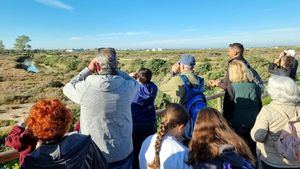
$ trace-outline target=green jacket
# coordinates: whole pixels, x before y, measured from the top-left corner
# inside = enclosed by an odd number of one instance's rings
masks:
[[[257,85],[253,82],[245,82],[243,83],[231,83],[227,88],[225,92],[225,94],[223,106],[223,114],[226,119],[231,125],[235,130],[238,133],[242,133],[246,131],[250,131],[254,124],[257,116],[261,108],[261,102],[260,97],[261,95],[259,86]]]
[[[184,89],[184,83],[180,77],[179,75],[172,77],[167,81],[161,85],[160,85],[159,89],[163,96],[162,97],[162,102],[161,104],[165,105],[171,102],[174,103],[178,103],[184,105],[187,103],[185,87]],[[186,75],[189,80],[192,84],[196,84],[197,83],[197,79],[194,76],[193,72],[191,71],[185,71],[187,72],[183,72],[180,74]]]

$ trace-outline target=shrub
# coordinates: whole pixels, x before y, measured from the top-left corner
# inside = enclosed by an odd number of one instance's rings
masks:
[[[151,60],[147,60],[146,64],[145,62],[145,67],[151,70],[154,75],[163,74],[161,73],[165,74],[170,70],[171,64],[166,61],[167,60],[157,59],[149,59]]]
[[[60,88],[64,86],[64,84],[58,81],[53,81],[49,82],[46,86],[47,87],[56,88]]]
[[[201,65],[194,68],[195,72],[195,73],[200,74],[204,74],[209,71],[212,70],[212,67],[210,63],[203,63],[205,64],[201,64]]]

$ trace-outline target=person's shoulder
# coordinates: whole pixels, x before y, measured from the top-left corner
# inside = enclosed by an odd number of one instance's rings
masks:
[[[167,80],[169,81],[165,81],[165,84],[174,85],[179,85],[183,84],[183,82],[180,76],[181,75],[176,75],[174,76],[169,79]]]
[[[90,135],[86,135],[80,134],[76,132],[69,132],[71,133],[67,133],[65,136],[65,140],[67,141],[82,142],[91,142],[92,140]]]
[[[178,141],[172,137],[170,136],[166,136],[163,141],[162,143],[163,145],[161,146],[167,147],[165,148],[169,150],[167,151],[176,152],[184,152],[188,151],[188,148]]]
[[[142,145],[148,145],[152,143],[150,142],[154,142],[156,140],[157,134],[153,134],[155,135],[151,135],[146,138],[143,142]]]

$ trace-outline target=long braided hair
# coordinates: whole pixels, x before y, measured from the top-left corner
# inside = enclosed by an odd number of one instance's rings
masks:
[[[174,128],[179,125],[186,125],[189,119],[189,115],[187,111],[184,107],[179,104],[175,103],[170,103],[164,111],[163,111],[159,129],[157,132],[157,136],[154,148],[155,148],[155,155],[154,159],[152,163],[148,164],[148,167],[151,169],[155,169],[159,168],[160,164],[160,160],[159,155],[163,138],[168,131],[169,130]]]

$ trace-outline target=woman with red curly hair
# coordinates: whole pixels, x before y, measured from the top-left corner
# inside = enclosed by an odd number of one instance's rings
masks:
[[[24,123],[23,122],[13,128],[6,140],[6,145],[15,149],[20,152],[20,160],[21,168],[39,169],[54,168],[72,168],[76,169],[107,168],[107,163],[100,150],[92,140],[90,136],[81,135],[76,133],[71,133],[65,134],[68,132],[73,119],[71,112],[57,99],[50,99],[48,100],[42,100],[37,102],[31,109],[29,114]]]

